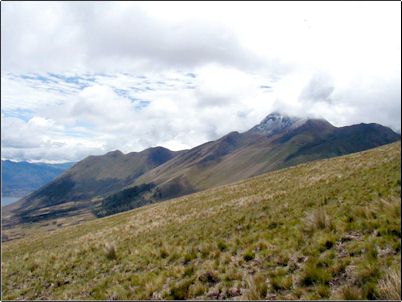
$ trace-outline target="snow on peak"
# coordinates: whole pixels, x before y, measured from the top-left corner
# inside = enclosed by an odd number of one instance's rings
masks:
[[[297,117],[292,117],[282,113],[278,112],[273,112],[264,118],[261,123],[254,127],[250,130],[251,132],[258,133],[266,135],[273,135],[286,130],[290,130],[295,128],[301,125],[305,120],[301,118]]]

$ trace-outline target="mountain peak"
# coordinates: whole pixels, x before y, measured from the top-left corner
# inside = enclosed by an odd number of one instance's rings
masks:
[[[277,118],[283,117],[287,117],[290,116],[285,113],[278,111],[274,111],[272,112],[265,117],[264,119],[267,119],[268,117]]]
[[[307,120],[302,118],[288,115],[277,111],[275,111],[266,116],[260,123],[248,131],[255,133],[261,134],[269,136],[276,134],[285,130],[290,130],[295,128],[303,124]]]
[[[106,156],[113,157],[118,157],[124,155],[120,150],[114,150],[116,151],[111,151],[105,154]]]

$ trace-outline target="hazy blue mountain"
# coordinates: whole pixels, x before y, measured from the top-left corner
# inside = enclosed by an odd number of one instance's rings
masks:
[[[2,168],[1,172],[2,180],[2,197],[11,197],[1,201],[3,206],[4,205],[14,200],[10,198],[20,198],[32,192],[55,179],[56,177],[60,175],[67,169],[73,166],[74,162],[63,163],[59,164],[38,163],[20,162],[16,162],[8,160],[2,160],[1,163]]]

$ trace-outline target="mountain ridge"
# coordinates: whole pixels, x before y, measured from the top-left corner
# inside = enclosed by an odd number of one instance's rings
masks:
[[[121,208],[128,209],[132,205],[157,202],[244,179],[271,171],[310,161],[361,151],[400,140],[400,136],[388,128],[377,124],[361,124],[337,128],[324,119],[305,119],[284,115],[276,112],[269,115],[259,124],[247,131],[241,133],[234,131],[214,141],[207,142],[188,150],[172,151],[162,147],[149,148],[140,152],[123,153],[117,150],[100,156],[89,156],[75,165],[56,180],[31,194],[16,206],[7,208],[6,225],[24,222],[17,218],[25,211],[25,220],[29,220],[40,212],[41,207],[57,205],[74,201],[97,213],[109,214],[102,207],[110,208],[109,200],[116,204],[116,197],[120,202]],[[128,192],[138,192],[134,195]],[[63,196],[59,196],[61,191]]]

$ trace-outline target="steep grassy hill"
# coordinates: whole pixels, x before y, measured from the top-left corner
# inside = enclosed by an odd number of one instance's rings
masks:
[[[401,143],[397,143],[345,156],[317,161],[269,173],[247,180],[152,205],[48,233],[39,231],[26,238],[4,243],[2,259],[2,299],[232,299],[400,299],[401,237]]]

